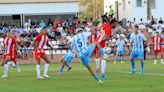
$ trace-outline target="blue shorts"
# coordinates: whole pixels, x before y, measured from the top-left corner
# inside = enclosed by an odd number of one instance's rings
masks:
[[[119,55],[124,55],[124,50],[117,50],[116,54]]]
[[[65,55],[64,56],[64,60],[69,66],[71,62],[74,58],[74,56],[72,54],[68,53]]]
[[[131,59],[140,58],[138,59],[143,59],[144,57],[144,51],[143,50],[137,51],[135,50],[131,52]]]
[[[90,64],[90,57],[94,50],[94,46],[90,44],[87,49],[85,53],[84,53],[79,57],[83,65],[86,66]]]

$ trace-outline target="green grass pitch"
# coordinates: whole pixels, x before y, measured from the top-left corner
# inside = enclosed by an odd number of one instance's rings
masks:
[[[148,61],[145,61],[145,75],[140,77],[139,73],[134,74],[136,75],[131,76],[127,73],[131,70],[130,62],[126,62],[123,66],[119,63],[118,62],[115,66],[112,62],[107,62],[107,74],[109,78],[109,80],[104,80],[101,78],[104,82],[105,83],[101,86],[92,78],[86,68],[79,63],[72,63],[72,65],[73,69],[69,72],[64,71],[63,75],[61,76],[58,75],[54,76],[54,70],[57,75],[59,68],[60,64],[54,64],[50,65],[49,75],[51,76],[51,79],[37,80],[36,78],[35,65],[21,65],[21,72],[19,73],[15,70],[17,69],[9,68],[9,77],[5,79],[0,79],[0,92],[164,92],[164,65],[160,64],[154,65],[150,60],[146,60]],[[136,66],[137,70],[140,70],[140,63],[136,61]],[[3,72],[3,69],[4,68],[0,67],[0,73],[2,76]],[[95,66],[95,62],[92,62],[92,65]],[[41,67],[43,74],[43,64]]]

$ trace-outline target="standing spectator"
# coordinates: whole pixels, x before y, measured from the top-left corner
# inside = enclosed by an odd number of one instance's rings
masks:
[[[158,23],[161,24],[163,23],[162,17],[160,17],[160,19]]]
[[[46,26],[44,22],[43,21],[42,19],[40,23],[41,24],[39,24],[41,28],[44,28]]]
[[[112,9],[112,5],[110,6],[109,15],[112,19],[113,18],[114,12],[113,7]]]
[[[51,19],[49,17],[49,20],[47,24],[47,26],[53,25],[53,23]]]

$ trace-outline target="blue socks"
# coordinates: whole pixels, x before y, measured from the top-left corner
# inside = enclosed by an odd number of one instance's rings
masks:
[[[134,59],[131,59],[131,61],[132,71],[135,71],[135,64]]]
[[[96,81],[99,81],[100,80],[97,74],[94,76],[94,77]]]
[[[124,61],[124,56],[122,56],[121,61]]]
[[[104,50],[101,48],[100,47],[99,51],[102,56],[104,56],[106,54]]]
[[[118,56],[116,54],[115,59],[115,61],[118,61]]]
[[[66,62],[66,67],[69,68],[70,67]]]
[[[143,60],[140,61],[141,71],[144,71],[144,64]]]
[[[59,72],[62,73],[64,68],[60,68]]]

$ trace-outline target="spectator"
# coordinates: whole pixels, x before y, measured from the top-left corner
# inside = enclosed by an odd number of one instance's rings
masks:
[[[158,23],[161,24],[163,23],[162,17],[160,17],[160,19]]]
[[[113,18],[114,12],[113,7],[112,9],[112,5],[110,6],[109,15],[112,19]]]
[[[41,28],[44,28],[46,26],[44,22],[43,21],[42,19],[40,23],[41,24],[39,24]]]

